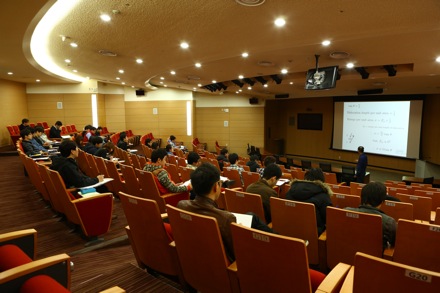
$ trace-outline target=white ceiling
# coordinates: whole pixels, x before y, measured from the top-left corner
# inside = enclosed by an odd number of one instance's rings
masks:
[[[277,94],[288,94],[293,97],[356,95],[358,90],[384,88],[384,94],[415,94],[440,93],[440,64],[434,61],[440,54],[440,1],[436,0],[267,0],[259,6],[251,7],[238,4],[236,0],[83,0],[50,32],[48,55],[60,66],[68,70],[76,69],[80,75],[107,82],[147,89],[146,83],[161,87],[160,81],[169,87],[192,90],[199,83],[203,85],[211,84],[214,79],[228,86],[226,91],[234,93],[240,88],[230,82],[241,74],[246,77],[267,76],[277,73],[283,81],[278,86],[271,78],[266,89],[258,81],[250,91],[245,84],[242,94],[269,98]],[[33,0],[3,1],[0,20],[1,53],[0,64],[0,78],[27,83],[34,83],[37,78],[43,83],[63,83],[67,81],[48,74],[35,63],[29,51],[30,36],[37,22],[55,1]],[[305,71],[315,67],[315,54],[320,55],[319,67],[338,65],[341,78],[334,89],[323,91],[304,91]],[[353,69],[346,69],[346,62],[353,62],[356,67],[365,67],[370,73],[369,79],[364,79]],[[351,54],[347,59],[340,60],[331,58],[330,53],[341,51]],[[382,65],[395,65],[397,76],[389,77]],[[286,19],[286,25],[280,29],[274,26],[274,19],[280,16]],[[104,23],[99,17],[103,12],[112,15],[112,22]],[[99,55],[98,50],[107,50],[116,53],[116,58]],[[179,45],[184,40],[191,46],[186,50],[181,49]],[[331,46],[325,47],[320,43],[327,39],[332,41]],[[71,48],[68,41],[76,41],[79,48]],[[135,58],[142,58],[144,63],[140,65],[135,63]],[[273,66],[257,65],[262,61],[270,62]],[[249,52],[249,58],[241,58],[241,52]],[[285,67],[289,73],[284,76],[279,72]],[[67,58],[72,61],[69,67],[63,62]],[[60,35],[71,37],[64,43]],[[197,68],[193,65],[199,61],[203,67]],[[119,74],[118,69],[125,69],[124,74]],[[176,75],[170,75],[171,70],[176,71]],[[242,0],[251,3],[257,0]],[[6,75],[10,70],[14,75]],[[114,9],[120,13],[113,14]]]

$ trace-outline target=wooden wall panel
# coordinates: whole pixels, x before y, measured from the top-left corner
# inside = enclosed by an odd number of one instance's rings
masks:
[[[8,125],[20,125],[23,118],[29,118],[27,103],[26,86],[23,84],[4,80],[0,79],[0,103],[2,109],[0,117],[0,146],[6,146],[12,144],[9,133],[6,127]]]
[[[28,94],[28,106],[29,118],[31,122],[46,122],[50,125],[52,125],[59,120],[65,123],[65,113],[64,94]],[[57,102],[63,102],[63,109],[57,109]]]
[[[104,98],[105,102],[106,125],[101,125],[107,127],[109,131],[114,132],[118,132],[122,131],[127,130],[125,116],[126,118],[125,108],[124,95],[120,94],[106,94]]]
[[[85,125],[92,124],[93,121],[92,116],[92,109],[91,94],[64,94],[64,104],[65,116],[64,120],[61,120],[64,125],[71,124],[75,124],[77,129],[78,130],[83,129]]]
[[[424,108],[423,119],[422,123],[421,158],[427,161],[440,165],[440,133],[439,129],[440,121],[439,108],[440,110],[440,95],[430,95],[425,99]]]

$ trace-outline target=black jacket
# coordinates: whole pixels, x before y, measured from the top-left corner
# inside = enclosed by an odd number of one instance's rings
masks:
[[[61,138],[61,130],[56,128],[55,126],[51,126],[49,134],[49,138]]]
[[[286,199],[303,202],[311,203],[315,205],[316,218],[317,222],[318,234],[321,234],[326,228],[326,207],[333,205],[330,196],[334,195],[333,194],[330,188],[325,184],[320,181],[313,181],[295,180],[292,184],[290,189],[286,195]]]
[[[90,143],[88,143],[84,146],[83,150],[88,153],[94,155],[98,150],[98,148],[96,146],[89,142]]]
[[[33,145],[31,141],[22,140],[22,145],[24,153],[28,156],[31,156],[36,154],[40,154],[40,150],[37,150]]]
[[[52,164],[51,169],[59,172],[64,181],[67,188],[78,187],[76,188],[92,185],[98,183],[98,178],[92,178],[85,175],[81,172],[75,160],[71,158],[67,158],[60,156],[52,158]]]

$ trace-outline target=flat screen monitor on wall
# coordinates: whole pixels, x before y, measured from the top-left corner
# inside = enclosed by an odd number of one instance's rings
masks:
[[[322,114],[320,113],[298,113],[297,116],[297,129],[306,130],[322,130]]]
[[[312,69],[308,70],[306,77],[305,90],[321,90],[334,88],[336,86],[336,82],[338,75],[338,66],[333,66],[329,67],[325,67],[316,69]]]
[[[403,97],[399,100],[394,97],[381,96],[383,100],[367,101],[358,101],[347,98],[335,98],[334,107],[334,113],[333,136],[332,147],[336,149],[352,151],[357,151],[358,146],[364,146],[365,152],[370,153],[392,156],[411,158],[415,159],[419,158],[423,103],[422,98],[416,99],[406,99]]]

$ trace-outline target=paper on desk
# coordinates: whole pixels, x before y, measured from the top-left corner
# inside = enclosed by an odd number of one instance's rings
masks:
[[[276,184],[278,186],[280,186],[284,184],[289,182],[290,181],[289,179],[281,178],[279,179],[278,180]]]
[[[237,221],[235,221],[239,224],[243,225],[243,226],[251,228],[252,218],[253,217],[252,215],[237,213],[232,213],[236,218]]]
[[[83,187],[79,188],[80,190],[90,188],[94,188],[105,184],[115,179],[111,178],[104,178],[102,182],[99,182],[93,185]]]

